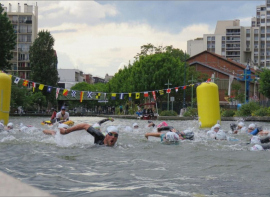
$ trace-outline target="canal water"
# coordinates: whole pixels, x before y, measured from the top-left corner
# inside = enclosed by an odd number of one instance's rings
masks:
[[[250,137],[246,134],[231,135],[228,141],[219,141],[208,139],[206,135],[207,129],[198,129],[198,121],[167,121],[167,123],[181,130],[190,129],[195,133],[195,141],[184,141],[177,145],[163,145],[158,138],[145,139],[144,134],[153,130],[147,127],[147,121],[143,120],[117,119],[113,122],[107,122],[102,125],[103,130],[110,125],[117,125],[120,131],[118,141],[115,147],[98,146],[93,144],[93,137],[83,130],[60,136],[58,129],[56,136],[48,136],[43,134],[41,130],[49,128],[40,124],[45,119],[41,117],[10,117],[10,121],[14,123],[15,127],[12,132],[0,132],[0,170],[26,183],[58,196],[146,196],[150,197],[175,196],[200,197],[205,196],[262,197],[270,196],[270,184],[269,180],[270,174],[270,151],[253,152],[248,149],[252,146],[248,144]],[[98,117],[70,117],[77,124],[83,122],[92,124],[102,119]],[[23,131],[19,131],[20,123],[34,126]],[[231,122],[221,122],[221,129],[227,131]],[[262,127],[270,131],[270,123],[255,122]],[[134,131],[130,128],[136,121],[139,125],[139,129]],[[251,122],[245,122],[246,126]]]

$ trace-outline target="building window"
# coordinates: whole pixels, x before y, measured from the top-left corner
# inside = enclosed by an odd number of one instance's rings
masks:
[[[212,40],[213,41],[215,41],[215,37],[213,35]]]
[[[246,33],[249,34],[250,34],[250,29],[246,29]]]
[[[222,41],[225,41],[225,36],[222,36]]]
[[[255,29],[254,32],[256,34],[258,34],[258,29]]]

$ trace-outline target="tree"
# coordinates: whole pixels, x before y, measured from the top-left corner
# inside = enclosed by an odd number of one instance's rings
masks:
[[[1,3],[0,4],[0,69],[2,70],[9,69],[11,68],[11,64],[9,62],[13,56],[11,50],[15,48],[16,42],[16,35],[12,26],[12,25],[7,16],[7,12],[3,13],[4,8],[3,10]]]
[[[31,79],[36,82],[53,86],[56,86],[58,81],[58,77],[57,64],[58,63],[57,58],[56,52],[53,48],[54,44],[54,39],[48,31],[41,31],[38,33],[38,37],[30,48],[29,54],[30,58],[31,72]]]
[[[262,71],[259,75],[260,79],[259,80],[260,87],[259,85],[259,92],[261,93],[268,98],[270,98],[270,70],[266,69],[263,69],[263,73]]]

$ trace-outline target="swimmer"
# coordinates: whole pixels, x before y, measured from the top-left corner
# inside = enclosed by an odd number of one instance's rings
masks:
[[[233,134],[236,134],[242,132],[240,133],[244,133],[246,130],[246,128],[243,122],[239,122],[237,125],[234,123],[230,124],[230,127]]]
[[[99,122],[94,124],[93,127],[98,130],[100,131],[101,124],[102,124],[107,121],[109,121],[109,120],[113,122],[115,120],[112,118],[107,118],[109,119],[104,119],[100,121]],[[55,135],[56,133],[56,131],[52,130],[43,130],[43,133],[47,135]],[[69,126],[65,124],[61,124],[57,127],[60,129],[61,128],[69,128]]]
[[[257,127],[256,129],[255,124],[250,124],[248,128],[248,134],[254,135],[258,135],[262,136],[270,134],[269,133],[269,131],[264,131],[262,127]]]
[[[60,133],[63,135],[65,135],[75,131],[81,130],[85,130],[94,137],[94,143],[99,145],[114,146],[118,138],[118,131],[117,127],[113,126],[111,126],[107,127],[106,132],[106,134],[104,134],[99,130],[95,129],[94,127],[90,125],[85,123],[81,123],[70,128],[60,128]]]
[[[133,124],[133,129],[138,129],[139,127],[140,126],[136,123]]]
[[[264,138],[261,139],[259,136],[253,136],[251,139],[251,144],[255,144],[254,146],[249,149],[252,151],[266,150],[270,149],[270,136],[268,136]]]
[[[157,125],[155,125],[152,121],[148,121],[149,124],[148,127],[157,127],[158,128],[168,126],[168,124],[164,121]]]
[[[9,122],[11,123],[6,124],[8,125],[6,126],[5,127],[3,123],[0,123],[0,131],[3,130],[4,131],[8,131],[13,129],[13,123]]]
[[[184,140],[188,139],[189,140],[193,140],[194,138],[194,133],[188,130],[186,130],[182,132],[178,131],[174,128],[170,126],[165,126],[167,127],[162,127],[158,128],[158,132],[146,133],[145,136],[148,140],[148,137],[160,137],[162,142],[165,138],[166,140],[166,136],[167,132],[166,134],[161,132],[161,131],[168,130],[173,133],[167,135],[171,135],[169,136],[174,137],[177,135],[178,140],[181,139],[179,140]]]
[[[219,140],[226,140],[227,138],[226,133],[221,130],[220,129],[220,124],[217,124],[213,126],[207,133],[208,136],[214,139]]]

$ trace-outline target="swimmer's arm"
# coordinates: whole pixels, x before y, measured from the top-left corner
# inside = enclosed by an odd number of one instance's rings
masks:
[[[105,122],[109,121],[109,120],[113,122],[115,120],[112,118],[107,118],[109,119],[104,119],[98,122],[99,126],[100,125]]]
[[[257,135],[259,133],[259,129],[257,128],[250,133],[252,135]]]
[[[148,138],[149,136],[154,137],[160,137],[161,135],[161,133],[156,132],[154,133],[146,133],[145,136],[148,140]]]

